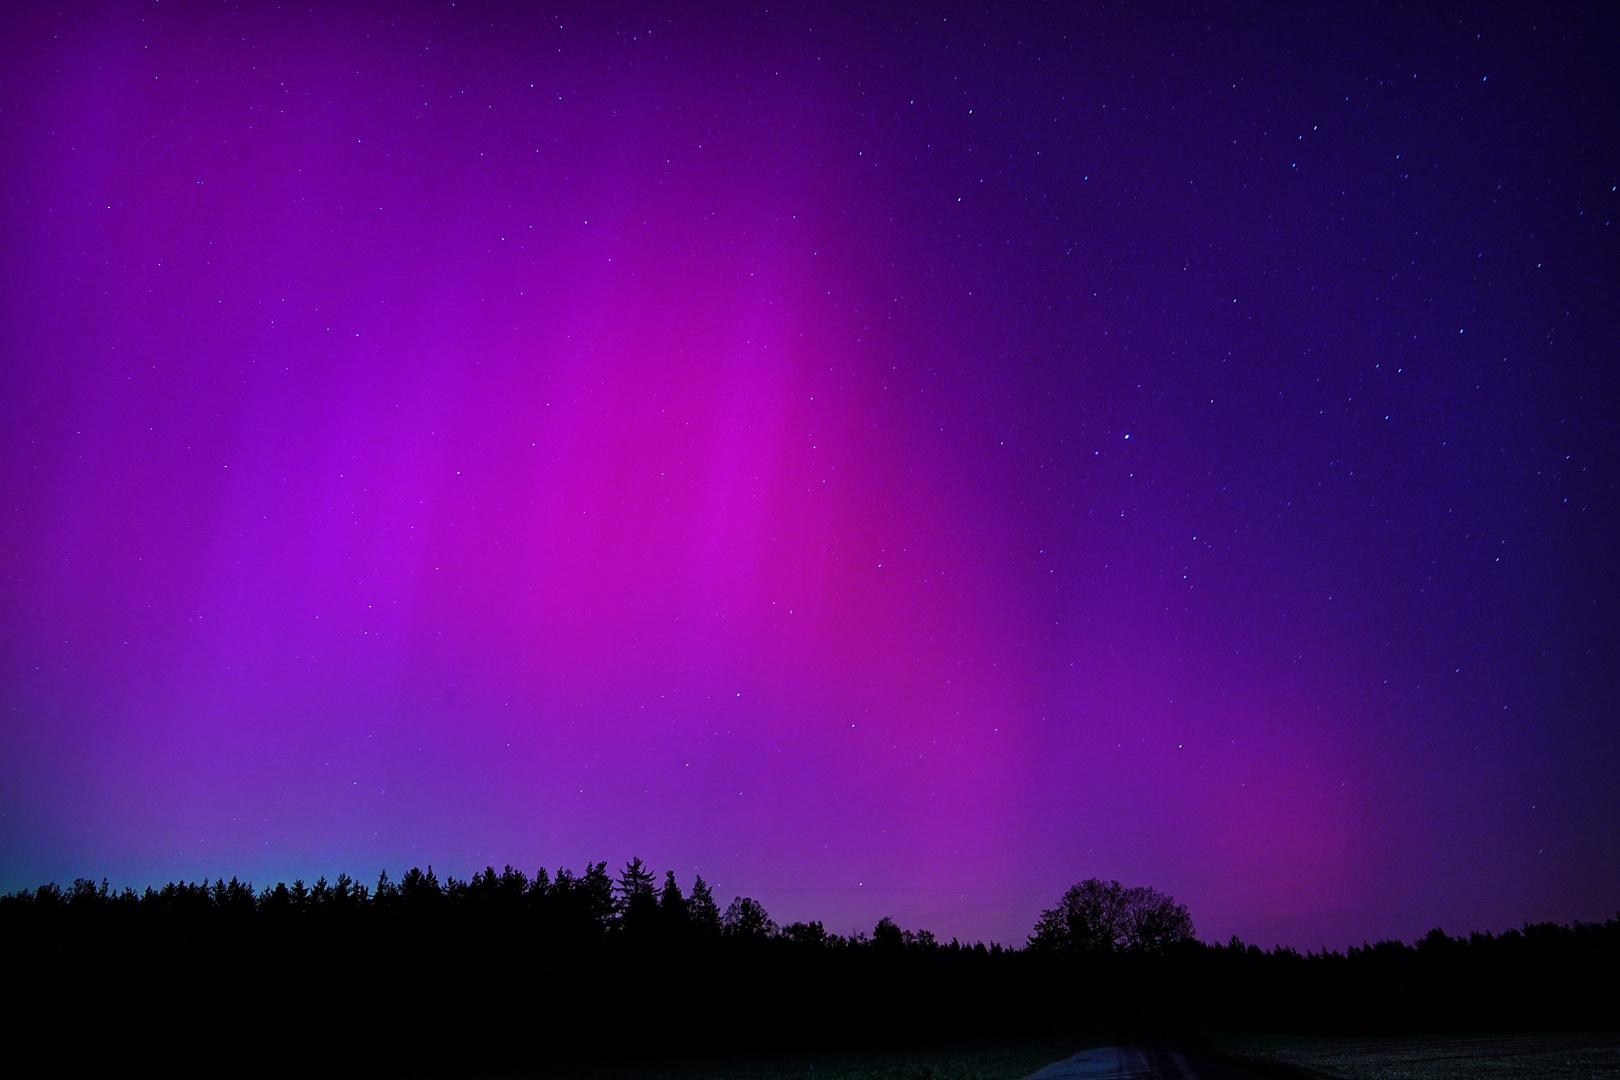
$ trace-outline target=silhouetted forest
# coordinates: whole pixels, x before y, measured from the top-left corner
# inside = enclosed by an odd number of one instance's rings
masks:
[[[84,880],[0,897],[0,955],[5,956],[5,1014],[11,1040],[40,1038],[84,1055],[223,1053],[398,1066],[480,1061],[558,1069],[600,1054],[658,1055],[844,1050],[1097,1036],[1150,1039],[1232,1030],[1343,1034],[1615,1028],[1620,1025],[1620,919],[1453,937],[1436,930],[1414,944],[1391,941],[1335,953],[1197,942],[1186,909],[1156,891],[1093,881],[1072,888],[1020,948],[943,941],[884,919],[868,934],[836,935],[816,921],[776,925],[759,902],[739,896],[722,909],[700,877],[684,892],[671,872],[660,880],[636,859],[615,876],[600,862],[577,874],[486,870],[464,882],[418,869],[365,886],[345,876],[257,890],[239,880],[174,884],[138,893]]]

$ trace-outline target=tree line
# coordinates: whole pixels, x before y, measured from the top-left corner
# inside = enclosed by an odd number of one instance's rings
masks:
[[[22,1042],[71,1030],[75,1047],[117,1061],[177,1038],[297,1060],[441,1067],[450,1062],[570,1069],[605,1052],[670,1058],[717,1053],[814,1052],[1074,1038],[1152,1039],[1223,1030],[1348,1034],[1620,1028],[1620,916],[1602,923],[1544,924],[1453,938],[1437,929],[1415,943],[1392,941],[1324,953],[1198,941],[1187,908],[1154,889],[1091,879],[1068,889],[1019,946],[941,940],[885,917],[870,932],[834,933],[815,920],[778,925],[757,900],[736,896],[723,909],[701,876],[683,890],[671,872],[658,877],[637,858],[613,875],[600,861],[577,873],[486,869],[464,881],[417,868],[366,886],[347,876],[257,888],[238,880],[171,884],[138,892],[84,880],[0,896],[0,1018]]]
[[[661,884],[640,858],[634,858],[613,878],[604,862],[587,864],[583,873],[541,868],[532,878],[508,865],[499,874],[491,866],[465,880],[439,879],[431,867],[410,869],[395,883],[384,870],[370,888],[341,873],[330,884],[324,876],[308,886],[302,879],[257,890],[240,879],[169,883],[161,888],[111,890],[108,883],[79,879],[65,890],[52,883],[0,897],[0,919],[139,916],[167,918],[342,916],[395,916],[473,920],[490,917],[524,920],[530,930],[579,943],[613,938],[760,941],[778,939],[792,944],[824,948],[860,946],[939,948],[932,932],[902,930],[891,917],[880,919],[869,936],[858,931],[846,936],[828,932],[819,920],[778,925],[755,898],[737,896],[722,913],[704,877],[697,874],[687,895],[669,870]],[[1026,945],[1030,950],[1057,957],[1110,953],[1160,953],[1195,937],[1188,908],[1154,889],[1090,879],[1070,888],[1055,907],[1043,912]]]
[[[407,924],[418,930],[437,922],[469,928],[492,922],[561,947],[579,948],[615,941],[627,944],[737,944],[772,940],[812,948],[887,947],[935,948],[938,944],[931,932],[902,930],[891,917],[880,919],[871,933],[830,933],[819,920],[777,925],[759,901],[738,895],[722,912],[703,876],[696,875],[688,894],[681,889],[672,870],[666,872],[662,884],[640,858],[633,859],[614,877],[604,862],[588,863],[583,872],[538,870],[533,878],[508,865],[499,873],[491,866],[463,881],[450,876],[441,881],[432,868],[411,868],[396,882],[384,870],[370,887],[342,873],[333,880],[280,882],[260,890],[239,879],[169,883],[159,888],[113,890],[108,883],[79,878],[65,890],[54,883],[0,897],[0,925],[61,928],[69,926],[167,924],[289,926],[301,920]]]

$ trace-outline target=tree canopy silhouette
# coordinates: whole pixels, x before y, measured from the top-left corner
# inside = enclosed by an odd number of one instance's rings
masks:
[[[659,919],[660,912],[659,901],[654,889],[655,876],[645,866],[640,858],[636,857],[627,863],[619,878],[618,919],[625,930],[634,933],[650,932]]]
[[[1030,947],[1041,952],[1076,955],[1118,952],[1161,953],[1176,943],[1194,938],[1193,924],[1187,908],[1149,886],[1127,888],[1117,882],[1091,878],[1071,886],[1054,908],[1043,911],[1029,940]]]
[[[709,887],[700,874],[696,875],[688,903],[689,920],[693,929],[702,936],[718,936],[721,931],[721,915]]]
[[[1092,879],[1075,884],[1039,919],[1025,949],[948,941],[883,917],[869,933],[835,934],[818,921],[776,923],[758,900],[737,896],[722,915],[701,876],[685,894],[671,872],[661,881],[637,858],[614,877],[600,861],[578,873],[486,868],[465,881],[416,867],[369,888],[344,875],[259,889],[239,880],[169,884],[138,893],[87,880],[0,896],[0,952],[8,963],[0,1003],[7,1032],[53,1032],[101,1044],[119,1062],[135,1044],[162,1049],[213,1031],[217,1047],[275,1044],[311,1058],[336,1046],[391,1047],[411,1069],[431,1057],[460,1064],[469,1047],[511,1065],[538,1051],[560,1062],[608,1042],[654,1055],[937,1044],[954,1040],[997,1041],[1246,1029],[1336,1034],[1620,1027],[1620,919],[1452,937],[1436,930],[1414,944],[1392,941],[1322,954],[1196,941],[1187,908],[1154,889]]]
[[[746,940],[762,940],[775,934],[778,928],[758,901],[747,897],[736,897],[728,907],[721,921],[722,932],[729,938]]]

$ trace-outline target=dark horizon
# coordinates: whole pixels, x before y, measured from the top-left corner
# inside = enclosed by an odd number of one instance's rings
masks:
[[[340,892],[345,902],[368,906],[396,897],[414,887],[420,893],[477,899],[481,881],[506,883],[521,880],[520,890],[591,889],[595,879],[599,917],[617,926],[626,916],[628,898],[622,883],[630,862],[615,873],[606,861],[587,862],[582,870],[541,867],[532,875],[509,865],[498,871],[491,865],[465,878],[438,874],[432,865],[410,867],[395,877],[385,868],[370,882],[341,871],[332,877],[297,878],[261,885],[240,877],[168,881],[136,887],[83,876],[65,884],[54,880],[0,894],[0,903],[46,901],[71,905],[77,896],[94,902],[161,902],[165,896],[202,896],[214,905],[236,903],[245,897],[258,909],[318,905]],[[1244,941],[1238,934],[1221,941],[1196,932],[1196,918],[1185,940],[1210,947],[1251,946],[1269,954],[1339,955],[1391,945],[1418,947],[1441,936],[1462,942],[1522,934],[1531,930],[1558,931],[1620,927],[1619,907],[1608,918],[1593,920],[1527,920],[1504,927],[1434,927],[1409,939],[1389,938],[1362,941],[1338,948],[1300,949],[1283,942]],[[700,884],[716,903],[715,917],[725,923],[739,906],[752,907],[765,927],[764,936],[794,938],[791,929],[813,926],[830,942],[841,945],[871,944],[877,935],[859,926],[842,930],[814,917],[779,923],[764,904],[752,897],[734,895],[728,904],[699,873],[689,885]],[[1045,910],[1026,936],[1010,941],[941,937],[925,926],[903,926],[891,915],[881,915],[875,925],[877,933],[898,932],[907,944],[978,946],[999,951],[1042,950],[1035,941],[1043,921],[1061,908],[1061,897],[1053,897],[1054,908]],[[656,884],[655,895],[667,896],[668,880],[675,882],[677,903],[693,900],[691,887],[682,888],[674,872],[645,867]],[[1123,885],[1126,891],[1145,891],[1174,904],[1174,899],[1148,886]],[[1097,882],[1120,888],[1121,882]]]
[[[181,1030],[193,1048],[217,1047],[261,1065],[363,1062],[372,1071],[396,1059],[418,1069],[439,1064],[522,1066],[526,1073],[569,1075],[589,1063],[621,1071],[639,1055],[667,1070],[714,1054],[795,1055],[1024,1045],[1093,1039],[1182,1046],[1239,1031],[1354,1036],[1613,1030],[1620,1021],[1620,919],[1455,937],[1434,930],[1412,945],[1391,941],[1331,954],[1197,941],[1182,907],[1151,888],[1078,882],[1042,920],[1024,949],[950,941],[882,919],[869,934],[831,935],[820,922],[776,925],[758,903],[740,896],[724,907],[698,882],[687,893],[637,860],[611,876],[603,863],[530,880],[509,868],[457,883],[414,869],[368,893],[348,879],[254,893],[237,882],[118,894],[81,881],[70,891],[0,896],[0,945],[10,964],[0,1011],[25,1039],[62,1040],[42,1032],[75,1030],[91,1055],[169,1054]]]

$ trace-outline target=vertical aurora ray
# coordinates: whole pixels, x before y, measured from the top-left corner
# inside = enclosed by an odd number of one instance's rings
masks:
[[[855,246],[814,178],[830,141],[822,102],[740,104],[681,61],[602,77],[599,39],[562,64],[492,44],[468,101],[465,58],[401,57],[418,24],[360,52],[352,71],[295,31],[267,53],[184,23],[152,37],[116,26],[58,84],[61,127],[93,147],[77,200],[78,225],[93,266],[53,243],[34,257],[60,274],[94,279],[50,305],[61,363],[32,371],[62,403],[43,425],[83,422],[81,447],[34,496],[54,527],[32,552],[40,589],[27,598],[52,627],[28,707],[60,700],[57,778],[41,815],[86,826],[92,847],[180,873],[419,860],[455,867],[640,853],[743,889],[958,888],[1007,862],[1006,786],[1014,752],[1012,687],[994,675],[972,545],[952,538],[960,508],[918,489],[919,459],[884,433],[861,327],[886,285],[829,269],[830,254]]]

